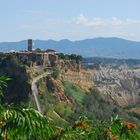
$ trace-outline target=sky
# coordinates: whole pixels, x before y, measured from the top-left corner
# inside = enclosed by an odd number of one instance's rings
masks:
[[[65,39],[76,40],[80,40],[89,38],[102,37],[118,37],[127,39],[132,40],[140,41],[140,0],[0,0],[0,42],[9,41],[16,41],[28,39],[28,38],[45,40],[50,39],[58,40]]]

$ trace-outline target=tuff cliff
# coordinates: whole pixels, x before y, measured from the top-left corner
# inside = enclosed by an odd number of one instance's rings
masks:
[[[111,66],[99,66],[101,67],[97,70],[98,69],[93,69],[93,78],[96,84],[96,86],[102,94],[106,95],[110,101],[111,100],[112,100],[120,106],[124,107],[132,105],[134,105],[140,102],[140,68],[138,67],[134,68],[130,67],[127,65],[122,65],[117,68],[115,68]]]
[[[90,70],[86,69],[88,70],[83,69],[82,64],[82,62],[78,62],[75,60],[60,60],[59,63],[60,75],[61,79],[72,82],[72,83],[76,85],[82,89],[86,91],[90,91],[88,90],[93,87],[94,83],[93,82],[93,74]]]
[[[128,69],[121,66],[119,68],[107,67],[100,67],[97,69],[92,69],[83,68],[81,61],[71,60],[59,60],[57,67],[59,71],[59,77],[57,74],[53,74],[43,79],[42,83],[38,83],[38,88],[40,100],[42,107],[43,113],[50,117],[54,117],[57,122],[57,116],[59,116],[65,120],[65,121],[70,122],[74,120],[78,115],[83,113],[88,115],[91,118],[93,114],[97,117],[104,119],[109,117],[114,114],[118,114],[122,117],[130,119],[134,117],[129,115],[122,107],[126,107],[126,106],[135,104],[135,103],[139,102],[139,80],[135,77],[139,72],[137,73],[137,69],[135,69],[136,75],[134,71],[130,72]],[[137,111],[131,110],[135,113]],[[133,95],[133,91],[137,91],[134,93]],[[134,119],[137,121],[137,118]]]
[[[53,97],[56,97],[54,98],[58,100],[57,101],[61,102],[70,103],[69,99],[67,97],[64,92],[66,92],[64,90],[64,86],[62,81],[59,79],[58,78],[56,79],[50,76],[49,76],[47,77],[46,78],[46,86],[49,92],[52,93]]]
[[[72,100],[65,95],[64,82],[67,81],[68,81],[79,88],[80,91],[80,89],[86,92],[90,92],[89,91],[93,86],[94,85],[92,77],[93,77],[92,72],[89,70],[87,70],[83,69],[81,61],[71,60],[59,60],[59,63],[57,64],[57,68],[55,67],[54,69],[58,69],[59,73],[58,75],[54,74],[47,76],[42,84],[39,84],[38,89],[39,89],[39,93],[43,93],[47,92],[45,91],[44,90],[46,86],[48,91],[50,93],[52,93],[52,95],[57,101],[66,103],[71,104],[72,104]],[[42,87],[42,86],[45,82],[45,86]]]

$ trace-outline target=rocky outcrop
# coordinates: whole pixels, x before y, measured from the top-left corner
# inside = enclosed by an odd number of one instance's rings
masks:
[[[73,60],[69,61],[65,60],[66,61],[62,60],[59,63],[59,67],[62,80],[70,81],[71,82],[76,85],[82,89],[88,91],[91,87],[92,89],[93,85],[92,72],[90,70],[86,70],[82,68],[82,66],[81,62],[77,62]]]
[[[123,107],[136,104],[139,102],[140,102],[140,68],[131,68],[126,65],[121,65],[120,67],[116,68],[114,68],[110,66],[103,66],[105,67],[100,66],[99,70],[94,69],[93,72],[93,78],[96,83],[96,85],[100,92],[104,94],[110,99],[117,103],[118,105]]]
[[[62,73],[65,73],[71,71],[76,72],[80,72],[82,69],[82,62],[81,61],[71,60],[59,60],[59,67]]]
[[[138,107],[130,109],[131,112],[134,112],[140,114],[140,107]]]
[[[52,78],[51,76],[47,76],[46,79],[46,86],[49,92],[52,93],[53,96],[60,102],[70,103],[69,99],[67,97],[64,93],[64,86],[61,80]]]

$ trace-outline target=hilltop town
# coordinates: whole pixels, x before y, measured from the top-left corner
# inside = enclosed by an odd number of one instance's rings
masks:
[[[55,66],[58,62],[58,56],[59,54],[55,52],[57,51],[50,49],[45,50],[47,51],[43,51],[38,48],[34,50],[33,49],[33,44],[32,39],[29,39],[28,42],[28,51],[22,51],[16,52],[17,57],[25,64],[28,64],[29,67],[42,66],[51,66],[51,67]]]

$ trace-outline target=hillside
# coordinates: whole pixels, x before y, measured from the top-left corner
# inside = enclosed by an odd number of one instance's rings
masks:
[[[114,101],[119,105],[122,106],[126,106],[133,105],[139,103],[140,99],[140,75],[140,60],[134,60],[128,59],[130,60],[122,59],[116,59],[98,58],[85,58],[83,62],[84,66],[92,71],[93,75],[93,81],[95,82],[95,86],[99,89],[102,94],[104,94],[110,98]]]
[[[15,53],[1,55],[0,62],[0,74],[10,76],[12,79],[8,83],[8,87],[4,87],[4,104],[12,103],[13,107],[17,107],[32,108],[36,109],[41,112],[41,116],[47,117],[50,123],[57,127],[56,132],[54,138],[61,137],[66,133],[71,131],[74,135],[73,131],[77,131],[79,136],[79,129],[83,134],[83,130],[80,128],[84,128],[85,134],[80,136],[83,137],[83,140],[87,137],[92,137],[90,138],[96,137],[95,134],[91,136],[90,133],[92,133],[91,128],[94,126],[93,132],[96,132],[97,136],[101,139],[105,139],[104,137],[108,136],[107,130],[109,130],[112,134],[112,124],[114,133],[114,126],[110,118],[114,118],[115,125],[117,125],[117,129],[119,120],[119,130],[118,128],[116,133],[121,133],[122,130],[123,134],[125,129],[136,136],[131,136],[140,138],[137,132],[140,128],[139,119],[140,121],[139,106],[137,103],[139,102],[139,82],[137,78],[133,81],[134,77],[140,75],[137,67],[131,66],[131,68],[136,69],[136,73],[128,71],[129,73],[122,72],[127,70],[123,65],[122,69],[118,75],[118,71],[114,66],[115,71],[111,69],[107,70],[107,66],[105,69],[96,65],[94,69],[90,68],[84,68],[80,56],[71,56],[65,55],[60,54],[57,65],[48,69],[42,65],[38,66],[31,66],[21,62],[24,60],[18,58]],[[106,79],[107,78],[113,79],[115,72],[117,80],[123,82],[120,76],[126,76],[126,74],[131,74],[129,84],[127,79],[118,89],[116,84],[114,80],[113,87],[110,80]],[[123,104],[128,99],[128,103],[125,107],[117,104],[117,100],[115,100],[117,95],[123,97]],[[128,90],[131,90],[130,96],[137,96],[131,99],[137,99],[135,100],[129,100],[127,94],[119,91],[123,91],[124,89]],[[106,96],[105,92],[109,89],[111,92],[110,96]],[[114,84],[118,93],[113,91]],[[110,138],[114,137],[114,135],[109,135]],[[126,81],[129,86],[124,85]],[[108,85],[108,86],[104,91],[103,88]],[[31,88],[32,84],[35,88]],[[126,130],[125,132],[130,138]],[[133,106],[128,106],[132,103]],[[108,67],[108,63],[103,65],[107,65]],[[45,74],[45,73],[51,72],[45,75]],[[133,132],[134,129],[136,133]],[[109,124],[111,127],[108,127]],[[112,85],[112,89],[110,88]],[[120,118],[118,118],[118,114]],[[129,131],[130,129],[133,131]],[[87,120],[89,119],[92,121]]]
[[[114,114],[118,114],[123,118],[128,119],[135,122],[139,125],[139,116],[137,113],[135,114],[130,110],[133,108],[128,109],[122,108],[124,104],[117,104],[117,100],[118,101],[122,101],[122,103],[126,104],[127,108],[129,104],[135,104],[139,102],[139,97],[138,92],[134,93],[127,93],[130,94],[130,97],[136,95],[136,100],[129,100],[127,94],[126,95],[126,96],[122,93],[124,89],[123,84],[118,90],[116,87],[116,92],[113,91],[115,90],[110,91],[110,96],[106,96],[105,91],[106,91],[111,88],[104,90],[103,91],[103,87],[106,85],[104,80],[102,78],[101,81],[102,85],[97,81],[96,81],[95,80],[95,76],[97,72],[101,73],[101,72],[97,70],[98,71],[87,69],[85,69],[81,68],[79,72],[77,68],[77,63],[73,61],[69,61],[61,60],[59,64],[59,68],[60,72],[58,77],[53,79],[53,75],[42,79],[38,82],[39,98],[44,115],[45,114],[51,118],[53,119],[54,123],[61,126],[64,125],[64,126],[75,121],[78,117],[80,115],[85,115],[89,117],[91,119],[103,120],[107,120]],[[137,85],[132,85],[133,87],[132,91],[133,90],[138,86],[136,82],[134,83]],[[99,86],[96,85],[96,82],[97,82],[101,85]],[[112,85],[108,83],[108,87]],[[92,75],[94,79],[92,81]],[[120,96],[117,94],[123,94]],[[120,99],[121,96],[123,96],[121,100]],[[128,100],[128,102],[124,102]],[[108,110],[107,112],[104,110]],[[109,76],[112,77],[112,75]]]
[[[110,98],[114,101],[120,106],[127,106],[131,105],[138,104],[140,100],[140,69],[138,68],[130,68],[127,66],[123,65],[117,68],[116,68],[104,66],[105,67],[100,66],[99,70],[94,69],[93,72],[93,76],[94,82],[95,80],[97,84],[96,85],[102,94],[104,94]]]
[[[70,123],[72,123],[76,120],[77,120],[80,115],[85,115],[89,117],[91,119],[103,120],[107,120],[114,114],[118,114],[123,118],[135,121],[137,121],[137,119],[133,119],[125,112],[120,108],[115,105],[114,103],[108,102],[106,98],[96,89],[91,89],[91,90],[87,92],[76,86],[72,83],[71,82],[58,79],[54,79],[50,77],[45,78],[47,79],[43,79],[38,83],[39,95],[39,99],[43,113],[52,119],[53,119],[54,123],[55,123],[60,126],[66,126]],[[108,109],[108,112],[104,111]]]
[[[133,41],[117,38],[95,38],[93,39],[88,39],[76,41],[71,41],[66,39],[58,41],[50,40],[34,40],[34,48],[39,48],[47,50],[45,49],[49,48],[54,49],[59,52],[68,53],[66,54],[71,54],[73,53],[82,55],[84,57],[91,57],[95,56],[100,57],[104,57],[123,58],[131,58],[140,59],[140,42]],[[28,41],[20,41],[18,42],[6,42],[0,43],[0,47],[1,51],[20,50],[26,50],[27,42]]]
[[[135,61],[108,59],[97,59],[97,58],[93,61],[93,65],[91,65],[92,59],[83,59],[84,63],[82,64],[81,61],[65,59],[59,59],[57,67],[53,68],[54,70],[54,74],[41,80],[36,87],[38,87],[41,105],[44,113],[48,112],[48,108],[52,103],[52,106],[62,107],[67,106],[69,111],[72,112],[68,116],[64,116],[63,112],[57,114],[69,120],[75,119],[69,118],[73,112],[76,116],[81,114],[84,108],[85,113],[89,116],[91,116],[91,113],[95,113],[97,118],[104,118],[101,116],[108,116],[105,118],[109,118],[114,111],[126,117],[128,113],[122,114],[120,107],[129,107],[131,104],[135,113],[138,109],[133,106],[139,103],[140,98],[139,94],[140,90],[140,72],[138,62],[140,61]],[[0,69],[1,67],[0,74],[9,75],[12,79],[8,84],[8,88],[5,91],[5,100],[9,102],[19,103],[24,102],[24,104],[34,107],[36,107],[33,97],[31,93],[31,81],[37,76],[46,71],[43,67],[38,68],[32,67],[32,68],[22,64],[17,57],[13,54],[1,57]],[[105,107],[110,108],[110,113],[106,114],[104,110]],[[75,114],[74,110],[78,109],[78,113]],[[90,63],[89,68],[86,66]],[[129,65],[129,66],[125,63],[126,61]],[[85,68],[82,66],[84,64]],[[88,101],[91,100],[91,102]]]

